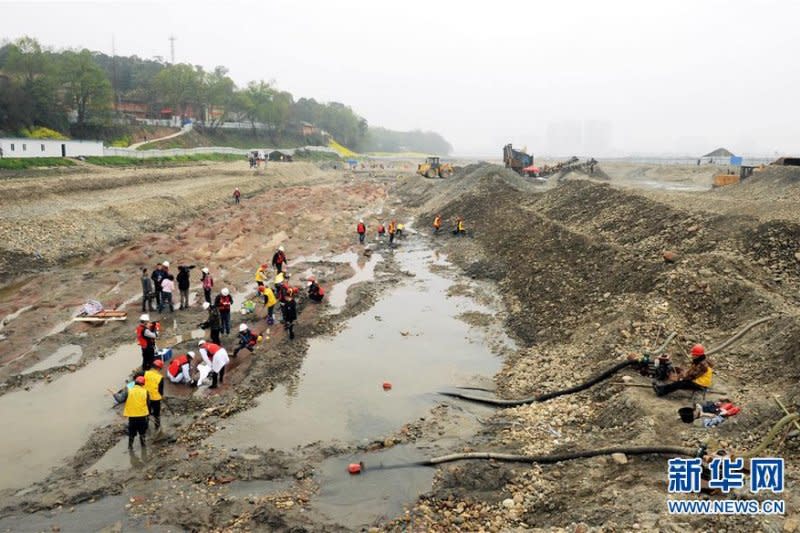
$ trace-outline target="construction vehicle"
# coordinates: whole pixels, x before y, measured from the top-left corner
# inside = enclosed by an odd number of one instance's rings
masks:
[[[533,166],[534,159],[533,155],[527,154],[526,152],[513,149],[512,144],[508,143],[503,150],[503,159],[506,168],[510,168],[519,174],[524,176],[526,173],[523,169]]]
[[[439,156],[426,157],[426,162],[418,165],[417,174],[429,178],[446,178],[451,176],[454,171],[453,166],[449,163],[441,163]]]

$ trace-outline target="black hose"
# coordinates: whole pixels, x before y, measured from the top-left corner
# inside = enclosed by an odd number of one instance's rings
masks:
[[[440,394],[465,400],[497,406],[511,407],[546,401],[560,396],[572,394],[585,390],[600,382],[608,379],[621,370],[627,367],[638,363],[638,361],[632,360],[626,360],[592,377],[586,381],[578,385],[565,389],[550,392],[528,398],[513,400],[506,400],[494,398],[489,398],[454,392],[441,392]]]
[[[368,467],[372,470],[383,469],[394,469],[418,466],[434,466],[449,462],[478,459],[506,462],[549,464],[579,459],[619,453],[631,456],[648,455],[673,455],[695,457],[700,453],[695,449],[671,446],[645,446],[643,447],[616,447],[568,452],[563,452],[546,455],[524,455],[488,452],[472,452],[452,454],[415,462],[391,465],[381,465]]]

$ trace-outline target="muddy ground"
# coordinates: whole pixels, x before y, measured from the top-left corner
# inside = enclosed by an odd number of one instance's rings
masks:
[[[42,458],[51,468],[17,468],[19,479],[3,479],[0,530],[212,530],[340,531],[367,528],[422,531],[581,530],[792,530],[800,499],[792,488],[798,477],[796,436],[783,439],[769,451],[787,458],[787,517],[699,519],[666,515],[666,458],[628,458],[624,465],[607,458],[535,467],[466,461],[436,468],[380,470],[370,466],[415,461],[430,455],[477,450],[540,453],[634,443],[750,450],[781,415],[771,396],[778,393],[792,410],[797,408],[798,288],[798,175],[777,171],[728,190],[682,192],[599,182],[577,174],[543,188],[493,166],[468,166],[450,180],[430,180],[395,172],[356,175],[299,164],[279,165],[254,173],[237,164],[211,164],[189,168],[36,175],[3,183],[4,286],[0,292],[3,425],[20,434],[6,449],[31,436],[53,442]],[[510,399],[569,386],[633,353],[654,347],[672,331],[679,333],[668,352],[681,362],[694,341],[716,346],[756,317],[780,315],[715,357],[716,384],[744,408],[742,414],[713,430],[683,425],[674,413],[690,400],[686,394],[658,400],[647,387],[622,386],[617,379],[579,394],[532,406],[495,410],[423,393],[422,413],[391,429],[376,429],[368,439],[312,439],[288,450],[266,440],[243,448],[224,443],[259,431],[243,425],[265,391],[283,390],[303,406],[302,386],[314,370],[304,359],[358,326],[366,332],[353,347],[402,320],[374,310],[410,288],[430,292],[432,301],[450,305],[463,326],[483,334],[465,340],[503,364],[492,379],[451,373],[452,385],[482,386]],[[167,386],[166,432],[143,453],[118,451],[126,427],[103,389],[122,385],[118,361],[127,374],[140,361],[132,337],[133,321],[95,326],[68,323],[77,306],[90,297],[138,316],[138,269],[161,261],[210,267],[218,288],[228,286],[238,299],[253,292],[253,269],[283,243],[297,278],[311,271],[331,287],[364,269],[369,261],[353,236],[355,222],[363,217],[371,228],[392,216],[409,224],[409,236],[393,251],[374,241],[374,274],[351,286],[341,308],[302,304],[298,339],[291,343],[279,328],[247,316],[269,340],[234,360],[219,392]],[[163,315],[164,337],[180,351],[193,346],[202,314],[195,300],[191,309]],[[466,217],[469,237],[429,236],[429,224],[435,212]],[[410,489],[382,516],[366,512],[387,484]],[[437,342],[421,323],[411,324],[382,345]],[[365,461],[367,475],[352,479],[343,472],[348,461]],[[242,206],[230,205],[229,194],[235,185],[245,192]],[[83,397],[81,417],[61,410]],[[15,420],[15,410],[36,415],[33,420]],[[455,309],[460,297],[481,306]],[[672,250],[678,259],[666,264],[663,251]],[[634,384],[649,381],[628,370]],[[64,428],[51,418],[71,421]],[[508,334],[514,342],[494,342]]]

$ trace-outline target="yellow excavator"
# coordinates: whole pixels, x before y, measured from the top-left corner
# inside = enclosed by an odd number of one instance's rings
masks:
[[[449,163],[441,163],[439,157],[433,156],[431,157],[427,157],[425,163],[418,164],[417,174],[429,178],[446,178],[451,176],[454,171],[453,166]]]

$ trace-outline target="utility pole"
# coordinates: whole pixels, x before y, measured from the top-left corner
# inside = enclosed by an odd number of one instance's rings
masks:
[[[112,33],[112,69],[113,77],[112,81],[113,85],[112,90],[113,88],[114,107],[115,115],[118,110],[118,82],[117,67],[115,47],[115,37]]]
[[[171,57],[171,64],[175,64],[175,42],[176,38],[174,35],[170,35],[169,39],[170,43]]]

